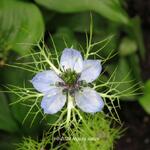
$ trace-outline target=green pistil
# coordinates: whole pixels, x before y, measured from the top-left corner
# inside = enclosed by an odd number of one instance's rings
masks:
[[[79,75],[74,71],[73,71],[70,69],[66,70],[66,71],[62,73],[61,77],[66,84],[70,86],[75,84],[77,81]]]

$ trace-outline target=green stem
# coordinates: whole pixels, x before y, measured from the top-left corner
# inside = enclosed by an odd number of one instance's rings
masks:
[[[45,56],[45,58],[47,62],[54,71],[58,74],[62,73],[61,72],[60,70],[56,68],[50,60]]]
[[[69,125],[69,123],[71,119],[71,111],[74,107],[74,97],[72,97],[68,92],[68,98],[67,111],[67,118],[66,122],[67,128]]]
[[[45,53],[43,49],[41,49],[40,45],[39,48],[40,49],[42,54],[44,57],[46,61],[54,71],[58,74],[62,73],[61,72],[61,71],[54,66],[54,65],[49,59]]]

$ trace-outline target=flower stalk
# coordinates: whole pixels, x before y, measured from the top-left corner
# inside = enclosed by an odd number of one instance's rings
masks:
[[[67,114],[66,125],[68,128],[69,124],[69,123],[71,119],[71,112],[74,107],[74,97],[72,96],[68,93],[68,97],[67,110]]]

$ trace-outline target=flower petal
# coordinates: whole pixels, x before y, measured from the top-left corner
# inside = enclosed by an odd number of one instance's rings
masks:
[[[60,93],[61,88],[59,87],[54,87],[52,88],[48,91],[46,95],[48,94],[49,97],[51,97],[59,93]],[[45,108],[47,105],[46,101],[42,101],[41,104],[42,108]]]
[[[88,83],[92,82],[96,79],[97,79],[101,72],[102,68],[101,63],[100,65],[100,61],[96,60],[85,60],[83,63],[83,70],[79,79],[79,81],[84,80]]]
[[[74,49],[69,48],[65,48],[62,54],[60,61],[61,68],[63,68],[65,70],[70,69],[76,71],[76,73],[80,73],[82,71],[83,65],[83,60],[80,52]]]
[[[75,100],[77,105],[82,111],[86,112],[93,113],[101,111],[104,106],[104,103],[102,99],[98,93],[94,90],[88,87],[86,88],[84,88],[83,91],[77,92],[75,94]]]
[[[44,113],[49,114],[54,114],[58,112],[58,111],[62,109],[62,108],[65,104],[66,100],[66,95],[63,95],[62,90],[58,89],[60,90],[56,90],[53,94],[53,92],[45,95],[42,100],[41,105],[41,106],[44,110]]]
[[[46,70],[48,71],[39,72],[39,73],[35,75],[31,81],[31,82],[36,90],[40,92],[45,93],[54,88],[55,84],[58,82],[63,82],[54,71],[50,70]]]

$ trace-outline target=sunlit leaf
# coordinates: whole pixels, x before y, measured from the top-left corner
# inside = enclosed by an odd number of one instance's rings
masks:
[[[78,0],[74,1],[76,0],[34,0],[38,3],[44,6],[49,9],[57,11],[63,13],[70,13],[86,11],[94,11],[107,18],[112,21],[115,21],[121,23],[128,24],[129,22],[128,16],[127,15],[123,10],[120,5],[119,1],[113,0]]]

